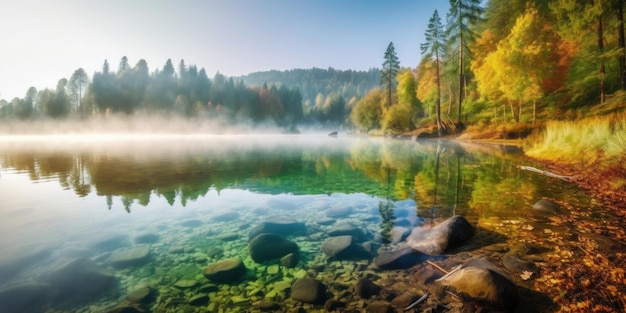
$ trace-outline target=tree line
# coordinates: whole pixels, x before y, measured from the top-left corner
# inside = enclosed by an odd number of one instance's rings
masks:
[[[626,82],[626,52],[624,36],[624,0],[592,0],[588,1],[568,0],[553,1],[543,0],[491,0],[482,8],[480,0],[450,0],[450,8],[444,20],[436,10],[428,21],[424,42],[420,44],[422,58],[416,69],[403,69],[385,66],[394,64],[395,53],[392,42],[385,53],[380,88],[372,90],[356,104],[351,113],[351,121],[361,131],[378,129],[385,133],[402,133],[423,125],[436,125],[440,135],[454,128],[463,128],[465,123],[531,123],[538,119],[576,118],[597,104],[605,111],[624,110]]]

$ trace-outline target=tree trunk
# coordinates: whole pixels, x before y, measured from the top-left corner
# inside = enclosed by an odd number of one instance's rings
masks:
[[[600,58],[601,61],[600,66],[600,100],[602,106],[605,101],[605,66],[601,54]],[[604,53],[603,34],[603,28],[602,17],[600,16],[597,20],[597,31],[598,47],[600,54]]]
[[[440,103],[441,99],[440,82],[440,76],[439,61],[438,52],[436,51],[435,59],[436,65],[436,70],[437,92],[436,113],[437,126],[438,136],[440,137],[442,136],[441,121],[441,112]]]
[[[457,121],[460,125],[461,121],[462,104],[463,98],[464,81],[463,60],[463,40],[462,27],[460,27],[460,33],[459,40],[460,38],[459,51],[459,97],[458,110]],[[459,13],[459,19],[461,18]]]
[[[624,30],[623,10],[624,0],[618,0],[616,10],[618,22],[618,35],[619,47],[621,50],[619,57],[620,76],[621,86],[621,90],[626,90],[626,48]]]

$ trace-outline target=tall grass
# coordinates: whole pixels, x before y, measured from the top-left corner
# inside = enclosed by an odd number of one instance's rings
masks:
[[[621,159],[626,153],[626,114],[622,113],[601,117],[596,117],[575,121],[554,121],[546,123],[544,132],[528,144],[527,154],[537,158],[582,165],[594,165],[602,158],[602,165],[613,165]]]

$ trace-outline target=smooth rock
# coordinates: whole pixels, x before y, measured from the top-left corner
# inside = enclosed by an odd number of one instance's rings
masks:
[[[411,231],[408,227],[393,226],[390,232],[391,238],[392,243],[398,243],[405,240],[409,235],[410,235]]]
[[[194,287],[198,285],[199,284],[198,281],[189,279],[183,279],[185,280],[180,280],[174,283],[174,286],[178,288],[185,289]]]
[[[364,240],[364,234],[362,229],[358,227],[351,223],[346,222],[342,222],[335,225],[328,231],[328,236],[343,236],[345,235],[352,236],[355,241],[359,242]]]
[[[396,308],[400,308],[403,309],[407,307],[412,304],[420,298],[420,296],[411,292],[405,292],[396,297],[391,301],[391,305]]]
[[[506,254],[508,255],[503,256],[502,260],[502,264],[505,268],[511,272],[516,274],[520,274],[524,272],[531,272],[537,275],[537,268],[533,262],[526,261],[521,259],[514,255]]]
[[[30,312],[37,313],[44,312],[50,301],[53,295],[54,290],[52,285],[45,283],[20,283],[22,284],[13,285],[2,288],[0,288],[0,312]]]
[[[139,307],[135,305],[131,304],[119,304],[105,311],[107,313],[144,313],[145,311]]]
[[[561,213],[561,210],[559,205],[549,200],[543,199],[542,199],[538,201],[533,205],[533,210],[542,213],[554,215],[557,215]]]
[[[152,292],[152,290],[148,287],[140,287],[129,292],[125,298],[128,301],[132,303],[143,303],[148,299],[149,299]]]
[[[144,264],[148,261],[150,255],[150,251],[149,247],[145,246],[141,246],[123,250],[119,250],[112,253],[108,260],[111,265],[115,267],[125,267],[136,266]]]
[[[210,300],[207,294],[199,294],[192,297],[188,300],[188,303],[194,306],[203,306],[207,304],[208,304],[209,300]]]
[[[134,242],[138,244],[146,244],[155,243],[159,241],[159,236],[156,234],[150,233],[147,233],[136,236],[134,239]]]
[[[297,279],[291,287],[291,298],[297,301],[300,301],[306,303],[318,304],[324,302],[326,298],[326,286],[321,282],[315,279],[306,277],[304,278]]]
[[[239,234],[235,232],[227,232],[217,236],[217,239],[224,241],[231,241],[235,240],[239,238]]]
[[[281,304],[279,302],[273,301],[265,301],[265,300],[254,304],[253,306],[263,312],[267,312],[279,310],[281,308]]]
[[[372,297],[380,295],[382,288],[370,280],[366,278],[361,278],[356,282],[355,287],[355,291],[358,296],[366,300]]]
[[[346,307],[347,305],[347,303],[346,302],[334,299],[330,299],[326,301],[324,305],[324,310],[328,312],[336,311]]]
[[[177,254],[184,253],[184,247],[182,246],[172,246],[168,248],[168,253],[173,254]]]
[[[98,251],[111,251],[125,247],[131,244],[128,236],[122,235],[112,235],[114,236],[109,236],[99,239],[93,246],[94,249]]]
[[[67,300],[69,302],[73,301],[82,302],[101,296],[113,287],[115,283],[115,277],[112,271],[97,264],[92,260],[85,258],[80,258],[69,263],[52,272],[44,281],[49,283],[57,289],[58,295],[57,299]]]
[[[199,220],[195,219],[191,219],[193,220],[188,220],[184,222],[181,223],[182,226],[186,227],[195,228],[193,227],[198,227],[203,225],[203,222]]]
[[[406,239],[408,246],[416,250],[429,255],[438,255],[442,253],[448,248],[466,241],[470,239],[474,233],[474,228],[464,217],[456,215],[433,227],[418,227],[413,229],[410,235]]]
[[[374,301],[370,303],[369,303],[366,308],[366,312],[371,313],[388,313],[392,312],[392,309],[391,304],[385,301]]]
[[[296,267],[299,261],[299,254],[297,253],[289,253],[280,259],[280,265],[284,266],[288,268],[292,268]]]
[[[244,264],[240,258],[236,257],[236,258],[229,259],[210,264],[204,269],[203,274],[206,278],[216,283],[233,283],[239,281],[241,277],[245,275],[247,271],[247,269]]]
[[[281,258],[291,253],[298,253],[298,248],[297,244],[278,235],[274,234],[260,234],[251,240],[248,245],[248,249],[251,257],[255,262],[259,263],[275,259]]]
[[[330,237],[324,240],[321,247],[322,252],[330,258],[337,260],[346,260],[367,259],[371,257],[371,254],[364,249],[362,245],[355,244],[352,236],[346,235],[340,236]]]
[[[510,312],[514,311],[520,299],[518,288],[510,279],[493,264],[485,258],[468,260],[460,269],[454,272],[444,279],[439,282],[443,285],[453,287],[458,292],[466,295],[482,303],[485,303],[494,310],[505,310]]]
[[[404,269],[409,268],[425,260],[426,258],[425,256],[409,247],[405,247],[394,250],[381,252],[374,260],[374,265],[380,269],[387,270],[400,269]]]
[[[270,233],[279,235],[283,236],[287,236],[291,235],[295,233],[302,232],[306,230],[305,224],[297,221],[288,217],[282,216],[273,216],[262,222],[251,230],[249,234],[249,241],[261,234],[266,233]]]
[[[332,218],[343,218],[348,216],[354,213],[354,211],[352,207],[333,207],[335,208],[328,209],[326,212],[327,217]]]

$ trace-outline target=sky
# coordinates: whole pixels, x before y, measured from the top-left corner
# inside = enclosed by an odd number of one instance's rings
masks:
[[[258,71],[316,67],[325,68],[364,70],[381,66],[386,47],[393,42],[401,66],[415,68],[420,60],[420,48],[429,19],[436,8],[444,21],[449,8],[449,0],[179,0],[175,1],[154,0],[0,0],[0,98],[9,101],[15,97],[24,97],[29,87],[54,89],[59,79],[69,78],[76,69],[83,68],[91,78],[96,71],[101,71],[105,59],[109,61],[112,70],[116,70],[120,59],[125,55],[133,66],[141,59],[147,60],[150,71],[162,68],[169,57],[177,69],[181,58],[187,65],[194,64],[199,68],[204,68],[211,78],[217,71],[228,76],[238,76]]]

